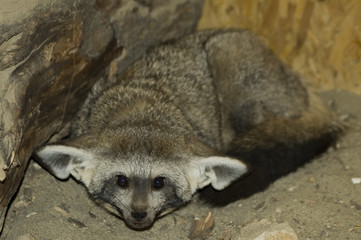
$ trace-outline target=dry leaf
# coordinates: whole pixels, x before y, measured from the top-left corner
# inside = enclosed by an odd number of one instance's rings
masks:
[[[194,219],[193,223],[192,224],[189,236],[189,238],[193,240],[196,239],[206,239],[209,235],[213,229],[215,224],[215,220],[213,215],[212,212],[209,212],[207,216],[203,218],[199,219]]]

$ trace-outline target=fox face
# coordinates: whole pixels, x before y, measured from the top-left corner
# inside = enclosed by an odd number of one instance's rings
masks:
[[[171,141],[165,137],[156,140],[146,139],[141,140],[133,137],[134,141],[130,140],[120,145],[116,144],[119,137],[106,142],[100,140],[93,135],[86,135],[66,143],[52,145],[48,145],[38,151],[36,155],[42,165],[60,179],[67,179],[70,175],[84,184],[92,198],[103,207],[124,220],[129,227],[139,230],[150,228],[156,219],[189,202],[196,191],[210,184],[216,189],[221,190],[237,179],[247,171],[247,166],[238,160],[219,156],[207,156],[203,151],[202,155],[191,152],[190,147]],[[130,152],[130,148],[136,150]]]

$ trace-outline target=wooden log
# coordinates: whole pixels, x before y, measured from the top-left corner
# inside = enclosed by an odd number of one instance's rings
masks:
[[[147,48],[160,42],[179,37],[194,30],[202,9],[202,1],[180,0],[170,2],[151,0],[138,1],[134,0],[49,0],[41,1],[33,0],[15,1],[5,0],[1,2],[0,13],[0,168],[0,227],[2,225],[9,202],[17,190],[33,150],[43,144],[53,135],[68,125],[94,83],[101,78],[114,78],[118,73],[141,55]]]
[[[303,0],[205,0],[203,15],[197,29],[238,27],[249,28],[261,35],[270,48],[296,71],[300,72],[315,89],[323,90],[333,88],[342,88],[361,95],[361,38],[361,1],[357,0],[345,1],[341,0],[325,1]]]

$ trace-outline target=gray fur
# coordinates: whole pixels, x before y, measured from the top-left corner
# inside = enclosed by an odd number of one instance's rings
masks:
[[[129,226],[136,229],[150,228],[156,218],[188,202],[196,190],[211,184],[217,190],[223,189],[248,171],[243,161],[230,158],[226,154],[242,149],[250,149],[258,145],[284,141],[290,144],[312,140],[333,131],[334,127],[332,116],[319,100],[311,95],[302,83],[299,77],[288,68],[250,32],[245,30],[232,31],[207,31],[194,34],[177,41],[153,48],[120,75],[117,82],[105,85],[97,84],[80,112],[73,127],[70,139],[58,144],[46,146],[37,152],[41,162],[60,178],[65,178],[70,174],[84,184],[92,196],[124,219]],[[118,187],[115,178],[121,174],[128,177],[130,183],[127,188]],[[165,178],[165,186],[160,189],[151,188],[153,179],[160,176]],[[57,163],[61,157],[68,161],[69,165]]]

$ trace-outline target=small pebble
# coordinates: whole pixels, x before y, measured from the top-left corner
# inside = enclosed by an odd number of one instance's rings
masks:
[[[361,182],[361,178],[352,178],[351,180],[353,184],[360,184]]]
[[[295,186],[293,186],[289,188],[288,189],[289,192],[293,192],[297,187]]]
[[[39,213],[36,212],[32,212],[28,214],[27,213],[26,218],[28,218],[37,214]]]

